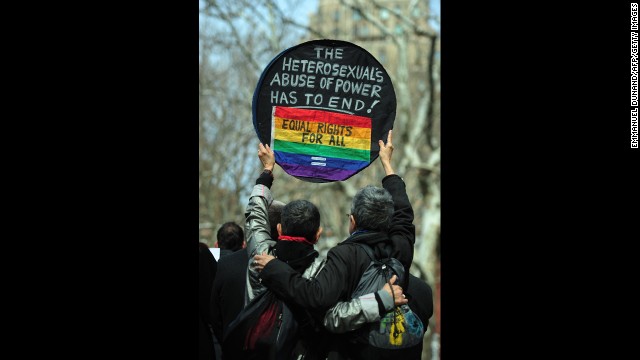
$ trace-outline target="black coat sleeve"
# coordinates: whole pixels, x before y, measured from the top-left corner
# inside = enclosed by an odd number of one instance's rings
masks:
[[[406,192],[406,187],[404,181],[398,175],[388,175],[382,181],[382,185],[392,196],[394,203],[394,213],[388,235],[393,244],[394,249],[392,256],[399,260],[405,266],[405,273],[408,274],[413,260],[415,239],[415,226],[413,225],[414,213]]]
[[[353,246],[339,246],[331,249],[327,255],[326,264],[314,279],[306,279],[284,262],[274,259],[265,266],[260,275],[263,284],[284,300],[289,301],[312,311],[324,312],[341,300],[350,299],[350,294],[354,287],[354,276],[361,273],[361,270],[356,269],[356,265],[353,260]]]
[[[222,296],[222,291],[223,284],[227,275],[224,271],[222,267],[218,272],[213,283],[211,298],[211,309],[210,307],[211,314],[212,328],[217,339],[221,342],[222,340],[223,329],[222,312],[221,304]]]
[[[206,246],[200,246],[199,251],[199,309],[205,323],[210,324],[211,322],[210,305],[211,297],[211,293],[217,270],[217,262],[214,256]]]

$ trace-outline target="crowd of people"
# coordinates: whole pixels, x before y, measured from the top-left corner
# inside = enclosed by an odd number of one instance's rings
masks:
[[[409,273],[413,259],[415,239],[414,217],[403,179],[395,173],[391,161],[393,151],[392,130],[385,141],[379,140],[379,157],[385,173],[381,187],[369,185],[359,190],[352,200],[349,218],[349,237],[329,250],[326,257],[321,257],[314,247],[323,238],[320,213],[316,205],[304,199],[295,200],[285,204],[274,199],[272,192],[274,180],[275,155],[268,145],[259,144],[258,156],[263,166],[250,195],[245,214],[244,230],[232,221],[224,224],[218,229],[216,246],[221,248],[218,262],[205,245],[200,242],[200,286],[199,293],[200,329],[199,359],[215,360],[235,358],[256,359],[421,359],[422,341],[411,346],[393,348],[380,348],[355,335],[357,330],[367,324],[379,323],[384,314],[406,304],[415,313],[426,329],[433,312],[432,292],[427,283]],[[237,319],[267,293],[283,303],[292,316],[296,331],[284,346],[271,340],[256,346],[256,334],[264,333],[267,315],[261,315],[246,335],[238,336]],[[364,295],[354,296],[354,291],[359,284],[372,259],[371,253],[375,259],[394,258],[400,262],[407,276],[393,275],[384,286]],[[230,348],[237,344],[242,345],[242,351]],[[229,337],[243,338],[238,341],[229,341]],[[283,325],[281,314],[277,324]]]

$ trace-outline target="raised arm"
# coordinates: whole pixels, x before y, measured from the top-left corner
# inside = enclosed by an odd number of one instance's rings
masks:
[[[264,288],[260,283],[257,271],[251,268],[252,257],[257,254],[270,253],[270,247],[276,244],[274,239],[272,239],[268,213],[269,207],[273,201],[273,197],[270,188],[273,182],[273,176],[272,172],[275,164],[275,157],[273,152],[268,145],[266,147],[261,144],[259,146],[258,155],[265,168],[258,178],[250,196],[249,200],[245,213],[245,231],[247,242],[247,249],[249,256],[249,261],[245,301],[245,305]]]
[[[406,187],[402,178],[394,173],[391,163],[391,159],[394,148],[392,130],[390,130],[388,136],[386,144],[381,140],[379,140],[380,151],[379,156],[386,175],[381,182],[383,186],[392,196],[394,204],[394,212],[388,234],[394,245],[394,250],[391,255],[396,258],[404,265],[406,274],[408,274],[413,260],[415,239],[414,213],[410,202],[406,192]],[[407,285],[406,280],[403,285]]]
[[[271,193],[270,188],[273,182],[273,176],[272,172],[275,165],[275,156],[268,144],[266,147],[260,143],[259,146],[258,155],[265,168],[258,178],[250,196],[248,204],[245,213],[245,231],[247,238],[247,244],[249,257],[266,252],[270,246],[274,246],[275,242],[272,238],[270,232],[270,227],[268,215],[268,209],[273,201],[273,197]]]

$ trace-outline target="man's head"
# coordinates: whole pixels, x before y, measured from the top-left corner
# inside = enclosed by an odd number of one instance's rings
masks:
[[[316,206],[311,202],[304,200],[296,200],[289,203],[282,208],[281,220],[278,229],[280,235],[296,237],[303,237],[311,243],[315,243],[319,237],[322,230],[320,226],[320,214]]]
[[[268,215],[270,226],[270,232],[272,239],[276,240],[278,237],[277,225],[281,222],[281,216],[282,210],[285,205],[284,203],[280,201],[274,200],[270,206],[268,210]]]
[[[217,233],[217,246],[221,249],[225,249],[235,251],[242,249],[244,241],[244,232],[240,226],[233,222],[227,222],[220,227]]]
[[[386,189],[369,185],[357,192],[353,199],[351,207],[351,217],[350,232],[357,230],[363,230],[387,232],[389,228],[393,214],[394,208],[393,200],[391,195]]]

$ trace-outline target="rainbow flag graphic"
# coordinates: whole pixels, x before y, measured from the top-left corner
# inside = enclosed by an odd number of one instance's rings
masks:
[[[327,111],[276,106],[272,107],[272,142],[271,146],[274,151],[277,163],[289,174],[293,176],[319,179],[329,181],[339,181],[347,179],[370,164],[371,131],[371,118]]]

